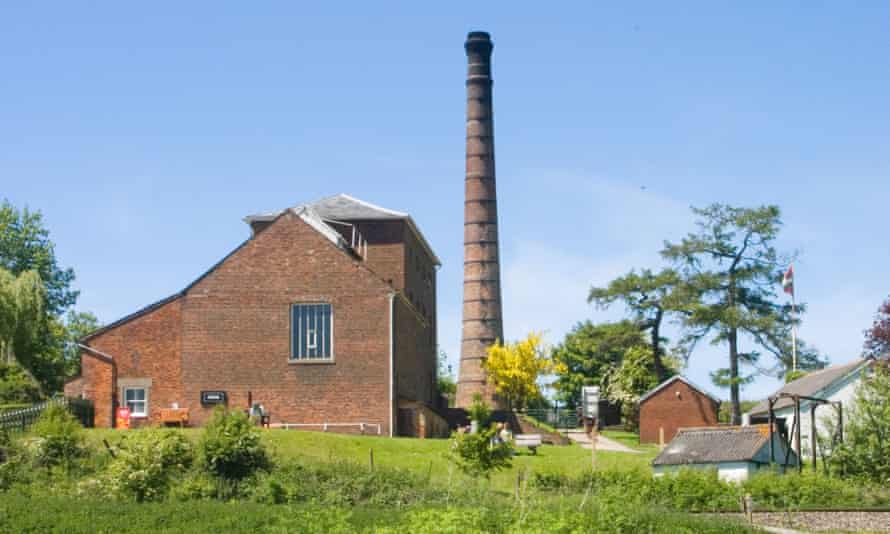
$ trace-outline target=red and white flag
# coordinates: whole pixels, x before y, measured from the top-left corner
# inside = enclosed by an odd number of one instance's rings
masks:
[[[784,274],[782,281],[782,286],[784,292],[793,296],[794,294],[794,280],[793,265],[790,265],[788,269]]]

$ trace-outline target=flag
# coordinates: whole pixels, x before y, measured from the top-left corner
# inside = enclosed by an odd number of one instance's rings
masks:
[[[794,295],[794,280],[793,265],[790,265],[788,269],[784,274],[782,282],[783,291],[788,294]]]

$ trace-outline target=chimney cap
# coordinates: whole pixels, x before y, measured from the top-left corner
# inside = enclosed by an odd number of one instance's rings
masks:
[[[468,33],[467,40],[481,40],[490,41],[491,39],[489,33],[484,31],[472,31]]]

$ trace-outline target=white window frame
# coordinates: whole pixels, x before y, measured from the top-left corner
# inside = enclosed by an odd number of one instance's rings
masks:
[[[334,341],[335,319],[334,308],[332,302],[316,301],[293,302],[289,307],[290,341],[290,352],[287,359],[291,363],[333,363],[335,358],[335,339]],[[312,357],[296,355],[298,348],[295,343],[297,336],[305,336],[307,350],[310,348],[317,348],[319,343],[319,328],[317,324],[315,328],[303,330],[301,325],[295,324],[294,317],[294,309],[298,306],[308,306],[310,305],[327,305],[330,310],[330,314],[329,331],[327,332],[329,351],[329,356]],[[296,336],[294,331],[297,328]]]
[[[148,413],[149,409],[148,405],[149,401],[148,387],[136,386],[128,386],[124,388],[123,397],[124,404],[130,411],[130,416],[138,418],[141,417],[148,417]],[[127,393],[130,391],[141,391],[143,392],[143,400],[133,400],[131,401],[127,399]],[[143,412],[137,412],[134,410],[130,409],[130,402],[135,403],[142,403],[143,407]]]

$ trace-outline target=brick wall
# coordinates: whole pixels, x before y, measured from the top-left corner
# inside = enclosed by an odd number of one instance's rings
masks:
[[[664,437],[665,443],[669,442],[675,435],[679,428],[711,426],[717,425],[718,404],[707,396],[693,388],[681,380],[675,380],[642,403],[640,407],[640,443],[659,443],[660,428],[664,428]]]
[[[389,433],[390,392],[389,387],[389,287],[365,266],[344,253],[289,211],[273,223],[187,292],[183,304],[182,382],[184,395],[181,404],[190,409],[194,424],[203,424],[212,409],[200,406],[201,390],[225,390],[228,394],[230,407],[247,408],[248,393],[271,413],[272,423],[381,423],[384,435]],[[333,363],[290,363],[290,305],[302,302],[328,302],[333,310]]]
[[[82,371],[82,395],[95,403],[96,427],[112,427],[113,413],[123,394],[117,383],[131,379],[151,379],[152,386],[148,388],[149,412],[147,420],[133,419],[132,426],[138,426],[157,422],[160,408],[181,400],[180,364],[181,328],[181,298],[166,303],[151,311],[91,338],[87,345],[113,358],[113,364],[100,356],[85,351],[81,351]]]

